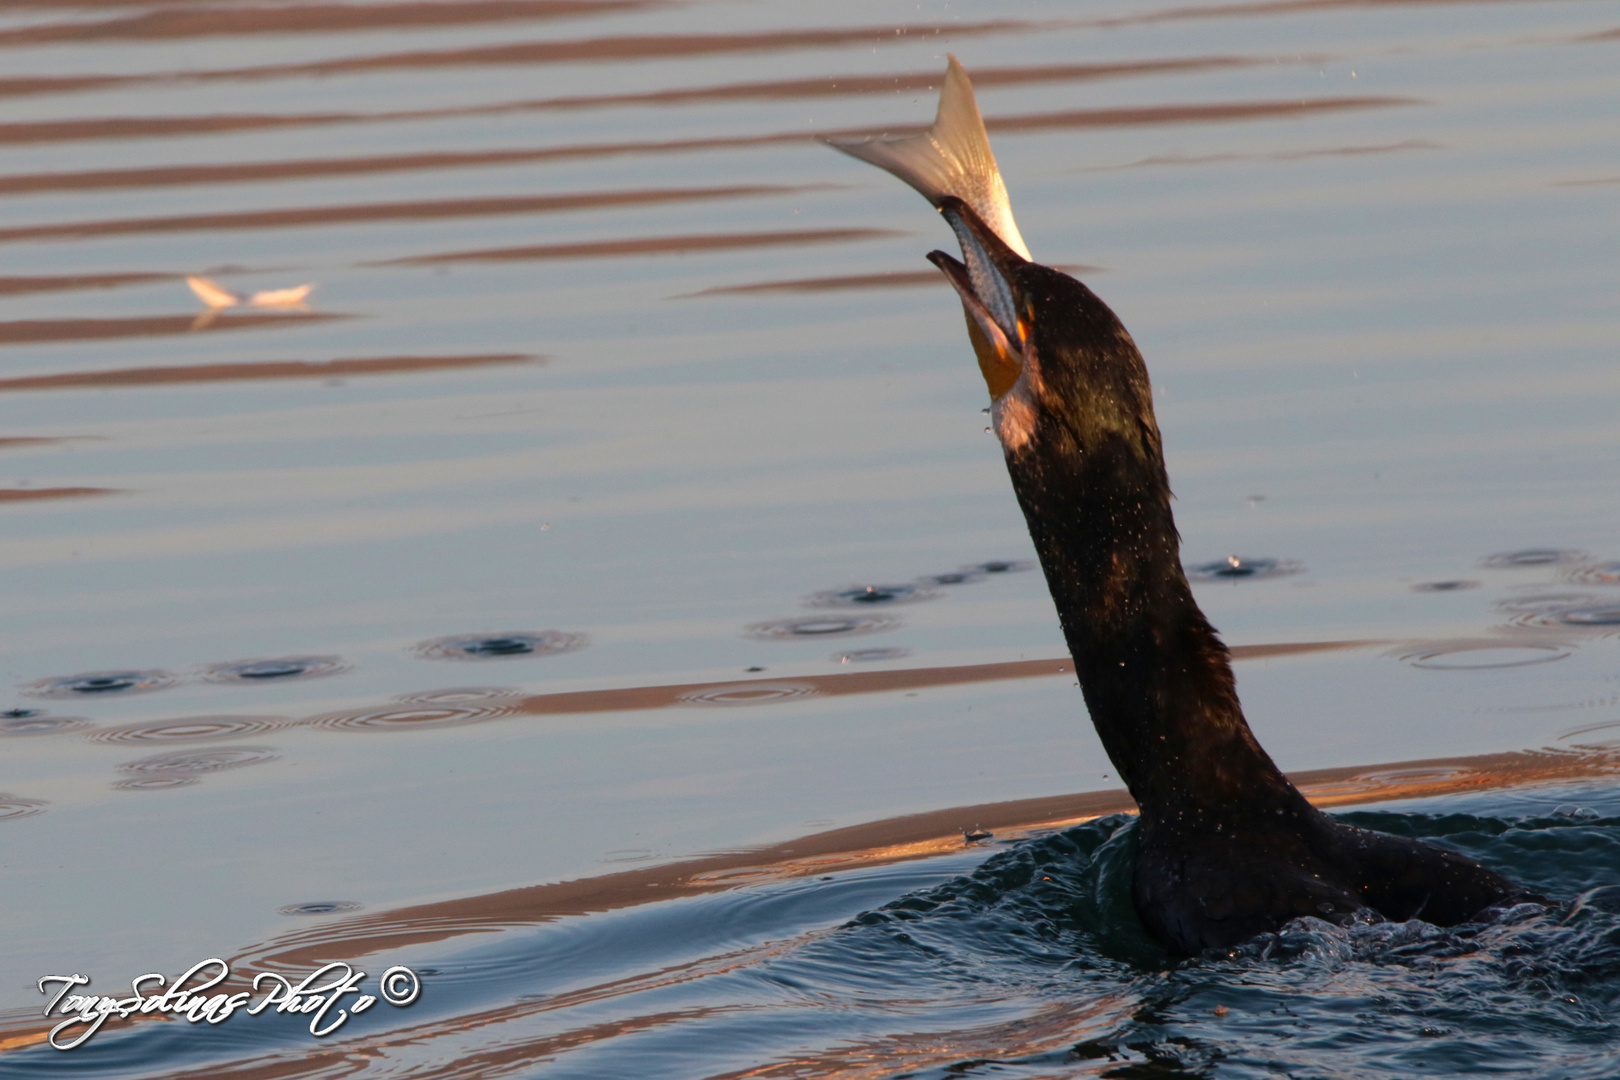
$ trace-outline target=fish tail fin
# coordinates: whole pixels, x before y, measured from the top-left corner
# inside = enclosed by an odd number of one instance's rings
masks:
[[[934,124],[927,131],[904,137],[830,138],[823,140],[836,149],[896,175],[936,205],[944,195],[961,198],[1008,246],[1028,260],[1030,256],[1014,221],[1006,189],[998,169],[967,73],[954,56],[950,56]]]

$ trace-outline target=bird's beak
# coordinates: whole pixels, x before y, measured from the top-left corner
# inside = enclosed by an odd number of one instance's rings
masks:
[[[969,334],[992,400],[998,400],[1014,387],[1024,367],[1029,328],[1019,313],[1019,304],[1010,274],[1014,267],[1027,261],[1007,246],[964,201],[953,197],[942,198],[937,206],[956,234],[963,252],[963,262],[937,249],[928,255],[929,260],[939,267],[959,294],[968,320]]]

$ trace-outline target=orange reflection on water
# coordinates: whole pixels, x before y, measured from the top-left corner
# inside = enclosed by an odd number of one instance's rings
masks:
[[[1060,658],[942,667],[829,673],[794,676],[789,685],[779,680],[745,680],[721,683],[678,684],[532,695],[517,702],[513,711],[529,715],[558,715],[692,706],[710,703],[725,705],[726,701],[714,701],[716,694],[759,703],[790,700],[807,695],[842,696],[1064,675],[1073,672],[1072,659]],[[1344,641],[1233,646],[1230,651],[1234,659],[1258,659],[1378,645],[1381,641]],[[797,693],[764,693],[750,698],[746,693],[752,686],[767,691],[790,685]]]
[[[61,437],[8,437],[0,438],[0,450],[57,444],[72,441],[99,441],[101,437],[91,436],[63,436]]]
[[[268,379],[340,377],[454,369],[535,362],[542,358],[528,354],[490,354],[462,356],[408,356],[344,359],[320,362],[296,361],[131,368],[0,379],[0,392],[17,391],[163,385]],[[220,323],[236,319],[267,320],[286,316],[220,316]]]
[[[1399,152],[1411,150],[1434,150],[1445,149],[1441,144],[1427,140],[1406,140],[1392,144],[1331,147],[1317,149],[1263,153],[1230,153],[1199,155],[1158,155],[1122,164],[1087,167],[1079,171],[1095,172],[1144,167],[1171,165],[1190,166],[1255,161],[1292,161],[1323,157],[1356,156]]]
[[[921,271],[892,271],[872,274],[846,275],[761,282],[731,286],[718,286],[690,293],[677,294],[673,299],[684,299],[715,295],[770,293],[813,293],[839,291],[860,291],[877,288],[908,288],[947,285],[946,280],[937,270]],[[1102,267],[1060,264],[1054,267],[1072,275],[1102,272]]]
[[[0,47],[130,40],[167,40],[247,34],[335,33],[391,29],[470,26],[499,22],[532,21],[599,15],[667,5],[666,0],[475,0],[471,2],[419,1],[368,4],[316,3],[287,6],[172,7],[95,22],[48,23],[0,32]],[[62,7],[85,8],[132,6],[125,0],[77,0]]]
[[[770,30],[757,32],[613,35],[569,40],[547,40],[350,57],[299,64],[284,64],[208,71],[195,77],[238,79],[337,74],[351,72],[465,66],[609,62],[846,47],[853,45],[890,45],[920,38],[946,40],[969,36],[1026,32],[1040,29],[1044,24],[1016,19],[903,26],[887,25]]]
[[[103,495],[121,493],[121,489],[93,487],[60,487],[56,488],[26,488],[0,489],[0,502],[15,502],[45,500]]]
[[[678,294],[675,298],[679,299],[731,294],[821,292],[871,289],[876,288],[909,288],[946,284],[943,276],[938,271],[893,271],[880,273],[771,281],[731,286],[718,286],[690,293]]]
[[[187,333],[196,328],[193,316],[153,316],[98,319],[28,320],[0,321],[0,346],[155,336]],[[286,312],[275,314],[253,314],[221,315],[212,321],[212,330],[241,330],[349,318],[353,316],[325,313],[305,313]],[[0,389],[34,389],[37,378],[0,380]]]
[[[961,848],[963,822],[995,831],[1002,840],[1070,826],[1107,814],[1135,809],[1123,789],[953,808],[828,831],[752,851],[727,853],[584,879],[546,884],[356,916],[276,937],[232,962],[236,971],[301,970],[332,956],[360,957],[473,933],[481,933],[785,879],[928,858]],[[1290,776],[1319,806],[1344,805],[1607,776],[1620,770],[1620,749],[1597,752],[1532,751],[1302,772]],[[730,962],[721,956],[700,963]]]
[[[555,882],[353,916],[277,936],[232,959],[233,979],[246,983],[259,970],[303,972],[339,955],[356,963],[382,952],[707,893],[927,858],[960,850],[965,825],[993,831],[1002,841],[1075,825],[1103,815],[1135,810],[1126,791],[1112,790],[951,808],[826,831],[754,850],[723,853],[584,879]],[[288,1058],[278,1051],[176,1076],[272,1077],[347,1072],[357,1052],[367,1059],[554,1010],[615,999],[743,968],[798,948],[809,938],[802,934],[586,986],[544,998],[485,1007],[345,1042],[342,1055],[317,1046]],[[1620,748],[1490,754],[1292,773],[1290,778],[1319,806],[1338,806],[1611,776],[1620,770]],[[1057,1006],[1017,1021],[1016,1034],[997,1024],[947,1037],[907,1037],[765,1066],[746,1075],[861,1075],[865,1063],[890,1076],[896,1064],[924,1064],[943,1055],[959,1060],[970,1046],[1024,1053],[1047,1038],[1074,1041],[1089,1022],[1114,1007],[1105,999]],[[699,1007],[638,1015],[546,1034],[491,1040],[485,1052],[457,1053],[458,1076],[497,1075],[515,1063],[543,1060],[559,1051],[631,1032],[680,1023],[707,1014]],[[0,1051],[39,1044],[46,1033],[38,1019],[19,1016],[0,1026]],[[1274,655],[1275,646],[1248,649],[1250,655]],[[1003,670],[1027,665],[981,665]]]
[[[698,251],[718,251],[864,240],[906,235],[895,230],[860,228],[814,229],[745,233],[716,233],[538,245],[440,253],[389,260],[375,265],[405,265],[460,261],[504,261],[620,257],[686,253]]]
[[[1387,96],[1354,96],[1285,101],[1262,101],[1177,104],[1173,105],[1080,110],[984,118],[989,131],[1024,131],[1054,128],[1084,128],[1235,121],[1336,111],[1422,104],[1417,98]]]
[[[331,159],[310,159],[0,175],[0,194],[150,186],[205,185],[495,165],[642,154],[684,153],[803,143],[817,137],[854,137],[875,133],[869,127],[821,131],[797,131],[681,139],[604,142],[545,147],[458,152],[428,152]],[[1415,99],[1388,97],[1342,97],[1310,100],[1169,105],[1123,109],[1079,110],[985,118],[988,129],[1006,131],[1223,122],[1415,103]],[[139,122],[167,127],[145,131],[148,135],[193,135],[205,130],[224,131],[383,119],[402,119],[418,113],[372,117],[350,114],[308,114],[300,117],[247,115],[205,117],[210,127],[199,127],[186,118],[148,118]],[[0,141],[41,142],[136,135],[127,118],[0,125]],[[885,127],[887,134],[904,134],[920,127]],[[518,107],[501,105],[496,112]]]
[[[160,280],[171,279],[177,275],[162,273],[104,273],[48,276],[16,276],[0,277],[0,296],[97,288],[110,288],[128,284],[137,284]]]
[[[226,213],[59,223],[0,229],[0,242],[161,232],[263,229],[351,224],[367,222],[425,220],[508,214],[527,214],[790,194],[827,186],[735,185],[698,188],[579,192],[553,195],[476,198],[290,208]]]

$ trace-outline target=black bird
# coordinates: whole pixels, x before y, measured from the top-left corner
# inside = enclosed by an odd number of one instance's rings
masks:
[[[1140,811],[1133,903],[1147,929],[1169,948],[1187,954],[1236,943],[1304,915],[1346,924],[1370,910],[1386,918],[1456,925],[1496,905],[1530,897],[1507,879],[1452,851],[1339,823],[1311,806],[1257,743],[1239,705],[1227,649],[1199,609],[1184,574],[1148,374],[1135,342],[1113,312],[1080,281],[1031,260],[1017,231],[966,74],[951,57],[934,127],[913,137],[831,141],[833,146],[898,175],[928,198],[950,224],[961,246],[963,261],[937,249],[928,255],[960,294],[1010,476],[1047,580],[1093,723]]]

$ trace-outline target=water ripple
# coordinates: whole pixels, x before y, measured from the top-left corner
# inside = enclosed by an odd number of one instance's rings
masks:
[[[0,737],[35,736],[50,735],[82,730],[92,725],[88,718],[35,715],[32,710],[13,710],[0,719]]]
[[[1598,629],[1620,626],[1620,605],[1601,597],[1584,594],[1548,594],[1513,598],[1499,602],[1495,608],[1507,614],[1511,625],[1533,628],[1572,627]]]
[[[350,665],[338,656],[323,656],[303,656],[235,661],[208,665],[200,670],[198,677],[208,682],[257,684],[326,677],[350,671]]]
[[[1569,579],[1581,584],[1594,585],[1620,585],[1620,562],[1607,561],[1590,564],[1573,569],[1568,575]]]
[[[4,820],[32,816],[43,813],[47,803],[43,800],[19,797],[7,794],[0,794],[0,820]]]
[[[554,630],[533,631],[519,631],[458,635],[430,640],[414,647],[413,652],[422,659],[467,661],[507,659],[552,655],[576,651],[588,645],[585,635]]]
[[[364,905],[354,901],[317,901],[297,904],[286,905],[277,909],[278,914],[293,916],[315,916],[347,913],[362,909]]]
[[[1492,569],[1510,569],[1552,566],[1566,566],[1584,561],[1588,557],[1585,552],[1574,549],[1550,548],[1531,548],[1493,554],[1481,560],[1481,567]]]
[[[393,700],[406,704],[445,705],[465,705],[515,701],[522,698],[524,693],[521,689],[505,687],[457,687],[415,692],[400,695]]]
[[[1412,666],[1436,670],[1484,670],[1532,666],[1564,659],[1574,654],[1573,646],[1544,642],[1474,641],[1447,645],[1436,645],[1403,654],[1399,658]]]
[[[751,624],[746,629],[747,636],[761,640],[777,641],[811,637],[826,637],[878,633],[897,629],[902,625],[899,620],[882,616],[829,614],[822,616],[813,616],[767,621]]]
[[[160,779],[179,777],[191,778],[199,775],[235,769],[277,760],[279,756],[275,750],[263,747],[232,747],[167,753],[150,756],[121,764],[119,768],[138,777],[154,777]]]
[[[87,733],[86,737],[93,742],[115,744],[169,744],[211,741],[257,735],[286,726],[291,721],[282,717],[258,716],[222,716],[208,715],[99,728]]]
[[[173,673],[157,670],[114,670],[92,672],[40,680],[21,687],[21,692],[27,696],[39,698],[76,698],[135,694],[156,691],[175,685],[179,680]]]
[[[806,606],[827,608],[882,606],[907,604],[937,599],[940,595],[937,590],[921,584],[861,584],[817,592],[806,598]]]
[[[517,712],[517,702],[512,700],[492,700],[474,704],[438,704],[424,703],[323,714],[303,721],[305,725],[328,730],[373,733],[395,733],[413,730],[429,730],[477,724],[513,715]]]
[[[678,695],[678,703],[684,705],[709,706],[732,706],[774,703],[817,695],[819,691],[813,686],[802,683],[752,681],[744,683],[707,687]]]

